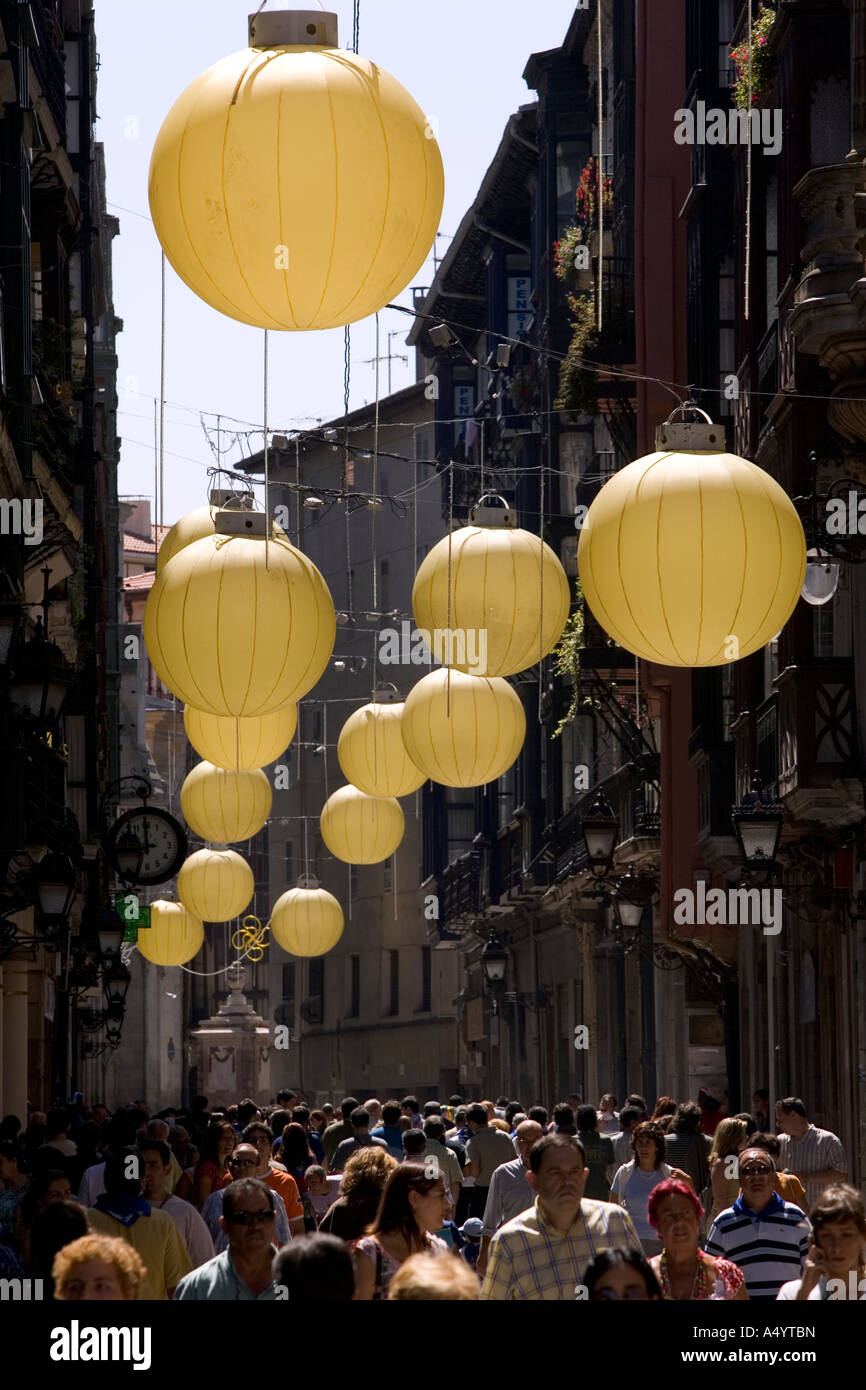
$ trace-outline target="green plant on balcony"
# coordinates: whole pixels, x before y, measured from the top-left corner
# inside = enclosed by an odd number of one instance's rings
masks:
[[[741,44],[731,47],[730,55],[736,69],[736,79],[732,87],[733,100],[737,109],[747,110],[766,101],[773,78],[775,69],[775,59],[769,50],[768,37],[776,19],[776,10],[768,6],[762,6],[752,24],[751,33]]]
[[[553,738],[559,738],[566,726],[570,724],[581,707],[589,703],[581,693],[580,651],[584,648],[584,612],[582,588],[578,579],[575,583],[576,607],[569,617],[559,641],[551,653],[554,674],[570,682],[571,690],[569,706],[553,733]]]
[[[595,292],[567,297],[572,316],[572,336],[560,370],[558,393],[554,403],[554,408],[580,414],[596,414],[598,403],[595,362],[587,366],[585,358],[596,358],[599,345]]]

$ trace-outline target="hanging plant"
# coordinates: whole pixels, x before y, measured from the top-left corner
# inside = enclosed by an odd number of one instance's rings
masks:
[[[769,92],[775,69],[775,59],[768,48],[768,35],[776,20],[776,10],[768,6],[762,6],[752,24],[751,38],[747,37],[742,43],[730,48],[730,55],[736,69],[737,76],[732,88],[734,104],[737,109],[748,110],[752,106],[762,104]]]
[[[584,645],[584,613],[582,588],[578,579],[575,583],[576,608],[569,617],[560,639],[552,653],[554,673],[567,679],[571,684],[571,696],[569,706],[553,733],[552,738],[560,737],[565,727],[571,723],[580,708],[589,702],[580,695],[580,652]]]
[[[575,284],[581,271],[581,266],[577,263],[582,259],[586,260],[588,269],[589,252],[583,237],[583,229],[575,224],[566,229],[561,239],[555,242],[553,248],[553,272],[557,279],[566,284]],[[584,257],[579,257],[577,253],[580,247],[586,253]]]
[[[578,179],[575,202],[578,224],[584,228],[595,225],[597,221],[598,191],[598,157],[592,156],[587,162]],[[603,176],[602,184],[603,209],[605,213],[612,208],[613,198],[612,182],[609,176]]]
[[[576,414],[594,414],[597,409],[597,396],[595,366],[589,367],[583,364],[586,357],[595,358],[599,342],[595,293],[579,295],[568,295],[568,302],[572,315],[572,337],[560,370],[558,393],[554,405],[555,409],[569,411]]]

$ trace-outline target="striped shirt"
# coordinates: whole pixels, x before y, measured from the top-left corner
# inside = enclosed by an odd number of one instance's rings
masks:
[[[834,1169],[847,1174],[848,1164],[844,1149],[838,1137],[834,1134],[810,1124],[800,1139],[796,1139],[786,1134],[779,1134],[780,1152],[778,1167],[803,1176],[807,1202],[810,1210],[828,1184],[823,1181],[809,1181],[805,1179],[808,1173]]]
[[[640,1251],[641,1246],[630,1217],[623,1209],[614,1204],[583,1198],[577,1217],[567,1231],[550,1226],[543,1216],[536,1197],[534,1205],[504,1225],[492,1238],[486,1275],[479,1296],[481,1300],[508,1301],[574,1300],[576,1287],[582,1283],[587,1266],[604,1249],[622,1245]]]
[[[769,1203],[760,1213],[753,1212],[741,1197],[717,1216],[709,1231],[706,1242],[706,1253],[728,1259],[743,1270],[750,1300],[775,1300],[782,1285],[800,1277],[808,1249],[811,1226],[803,1211],[792,1203],[786,1202],[774,1192]]]

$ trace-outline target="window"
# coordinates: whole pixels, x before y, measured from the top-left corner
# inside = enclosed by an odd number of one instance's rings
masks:
[[[420,1012],[428,1012],[432,1010],[431,994],[432,972],[432,955],[431,948],[424,945],[421,949],[421,993]]]
[[[775,321],[778,315],[778,310],[776,302],[778,294],[778,181],[775,175],[768,179],[765,194],[765,238],[764,243],[766,266],[766,311],[765,330]]]
[[[730,384],[724,379],[736,373],[735,352],[735,286],[733,256],[725,256],[720,260],[718,272],[719,367],[723,389],[719,398],[719,414],[732,414],[734,402],[729,392],[724,389]]]
[[[320,957],[310,959],[308,979],[307,1021],[312,1024],[321,1024],[324,1019],[324,959]]]
[[[284,847],[285,857],[284,871],[286,883],[290,886],[294,885],[295,873],[293,855],[293,843],[287,840]]]
[[[451,862],[469,851],[476,831],[475,808],[475,796],[462,789],[454,789],[448,788],[446,793],[447,839],[447,862]]]
[[[316,709],[313,713],[313,722],[312,737],[315,743],[320,743],[322,738],[322,713],[321,709]]]
[[[380,561],[379,589],[378,602],[379,611],[385,612],[390,608],[389,599],[389,562],[387,558]],[[383,482],[381,485],[383,491],[385,490]]]
[[[567,138],[557,142],[555,151],[556,171],[556,232],[557,238],[561,237],[567,227],[575,222],[576,218],[575,200],[579,178],[587,158],[585,143],[573,138]]]
[[[295,997],[295,976],[296,966],[294,962],[282,966],[282,1001],[286,1007],[286,1014],[291,1015],[294,1009]]]
[[[350,997],[348,1017],[353,1018],[359,1017],[360,1011],[360,955],[351,955],[350,960]]]
[[[388,952],[389,958],[389,999],[388,1014],[395,1017],[399,1012],[399,950],[392,950]]]
[[[388,859],[383,866],[383,892],[390,893],[393,888],[393,872],[392,874],[393,859]]]
[[[499,778],[497,786],[498,812],[498,829],[504,829],[511,822],[517,803],[517,768],[515,763]]]

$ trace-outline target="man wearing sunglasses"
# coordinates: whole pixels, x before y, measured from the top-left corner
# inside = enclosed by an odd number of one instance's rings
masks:
[[[776,1175],[775,1162],[770,1154],[759,1148],[747,1148],[739,1155],[738,1170],[741,1194],[730,1207],[719,1213],[707,1235],[706,1253],[730,1260],[744,1271],[749,1300],[775,1300],[782,1284],[799,1279],[808,1252],[811,1225],[801,1208],[781,1198],[774,1189]]]
[[[220,1253],[225,1251],[229,1243],[227,1230],[222,1221],[225,1196],[239,1180],[262,1179],[263,1185],[270,1189],[262,1177],[263,1169],[267,1171],[267,1160],[263,1161],[258,1149],[253,1143],[241,1142],[233,1150],[229,1163],[232,1181],[228,1186],[210,1194],[202,1208],[201,1215],[213,1239],[215,1252]],[[275,1238],[280,1247],[293,1238],[283,1198],[274,1190],[275,1205]]]
[[[228,1248],[180,1281],[174,1295],[176,1301],[275,1301],[277,1296],[272,1274],[276,1223],[275,1202],[279,1198],[263,1182],[253,1178],[240,1178],[221,1191],[224,1199],[220,1225],[228,1240]]]

